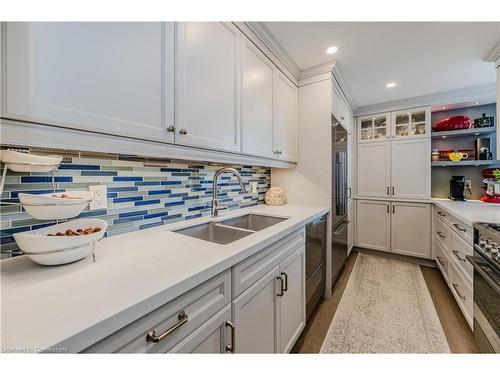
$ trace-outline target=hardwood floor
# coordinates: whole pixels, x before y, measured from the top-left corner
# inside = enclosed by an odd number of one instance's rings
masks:
[[[474,342],[472,332],[438,269],[420,265],[422,273],[424,277],[450,348],[452,353],[478,353],[478,350]],[[333,289],[333,293],[331,299],[327,300],[323,299],[320,303],[308,322],[306,327],[292,350],[292,353],[319,353],[321,347],[337,308],[339,304],[355,263],[358,253],[353,251],[347,260],[347,263],[340,275]]]
[[[470,328],[446,283],[438,269],[421,266],[421,270],[432,298],[435,307],[449,345],[450,349],[452,353],[478,353],[478,349],[474,342],[472,330]]]

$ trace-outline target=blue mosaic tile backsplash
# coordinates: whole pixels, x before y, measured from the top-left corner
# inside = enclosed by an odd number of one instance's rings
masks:
[[[210,215],[210,205],[212,194],[213,174],[223,165],[212,165],[207,163],[146,158],[109,154],[99,154],[60,150],[31,149],[33,153],[42,154],[46,153],[64,155],[64,159],[55,173],[56,191],[87,190],[90,185],[107,184],[108,209],[90,211],[85,209],[79,217],[98,217],[108,222],[107,236],[148,228],[180,220],[185,220]],[[221,177],[218,197],[221,203],[229,203],[229,209],[241,208],[263,203],[265,192],[269,189],[271,181],[271,170],[265,167],[233,165],[240,172],[245,184],[256,181],[258,194],[241,193],[236,177],[229,174]],[[34,219],[16,205],[1,205],[0,235],[1,239],[1,258],[22,254],[12,236],[15,232],[27,231],[55,224],[55,221],[46,221]],[[3,202],[18,202],[18,192],[26,192],[39,194],[52,192],[51,173],[18,173],[8,170],[4,190],[1,197]]]

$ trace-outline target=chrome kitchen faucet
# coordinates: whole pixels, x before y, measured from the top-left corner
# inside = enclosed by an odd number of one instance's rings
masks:
[[[211,209],[211,217],[218,217],[218,211],[221,209],[226,209],[229,204],[221,205],[220,206],[217,198],[218,184],[218,180],[220,176],[224,173],[229,172],[233,173],[237,178],[241,187],[242,192],[247,193],[242,178],[240,174],[236,169],[227,167],[217,170],[213,179],[213,193]]]

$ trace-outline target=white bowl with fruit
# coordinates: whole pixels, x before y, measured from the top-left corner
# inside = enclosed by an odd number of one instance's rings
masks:
[[[69,191],[62,193],[34,194],[23,193],[19,193],[18,197],[21,204],[28,214],[37,219],[44,220],[55,220],[73,218],[79,215],[86,207],[92,199],[92,194],[87,191]]]
[[[24,254],[37,263],[45,265],[58,265],[73,262],[81,259],[87,256],[91,253],[93,244],[104,237],[107,227],[106,221],[99,219],[78,219],[47,227],[27,232],[16,233],[13,235],[17,244]]]

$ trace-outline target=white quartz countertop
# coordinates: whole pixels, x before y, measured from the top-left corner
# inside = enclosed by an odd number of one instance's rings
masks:
[[[467,201],[454,201],[447,199],[441,199],[433,198],[432,203],[441,208],[451,213],[452,215],[461,220],[466,224],[472,225],[475,222],[483,222],[500,224],[500,204],[488,203],[473,200]]]
[[[97,261],[93,264],[91,256],[69,265],[50,267],[40,266],[23,256],[1,261],[1,346],[3,351],[21,350],[30,352],[47,349],[75,352],[80,351],[149,312],[252,255],[270,244],[328,212],[326,207],[287,205],[276,207],[261,205],[222,213],[219,220],[248,213],[257,213],[285,217],[289,219],[226,245],[220,245],[171,232],[171,230],[211,220],[207,218],[178,222],[103,239],[96,246],[95,252]]]

